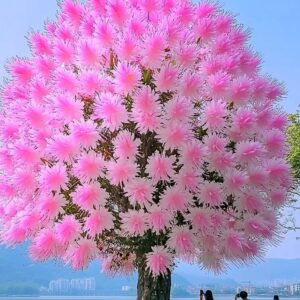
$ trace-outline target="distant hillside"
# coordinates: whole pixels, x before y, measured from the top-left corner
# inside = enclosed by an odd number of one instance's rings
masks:
[[[35,263],[31,261],[27,254],[27,250],[26,246],[21,246],[14,249],[7,249],[0,246],[0,284],[5,283],[27,283],[48,286],[49,281],[53,279],[64,278],[95,277],[97,284],[97,290],[100,290],[107,294],[107,291],[112,292],[119,292],[122,285],[136,286],[136,274],[129,277],[117,277],[111,278],[101,273],[99,262],[94,262],[90,264],[89,268],[83,271],[74,271],[60,263],[56,262],[45,262]],[[173,284],[180,286],[187,286],[189,285],[200,286],[204,284],[216,284],[226,286],[234,287],[243,282],[250,281],[257,284],[262,284],[274,281],[285,280],[292,282],[300,281],[300,259],[291,260],[277,259],[268,259],[264,262],[259,263],[246,267],[233,267],[221,276],[215,276],[201,269],[195,265],[190,265],[183,263],[179,263],[173,276]]]

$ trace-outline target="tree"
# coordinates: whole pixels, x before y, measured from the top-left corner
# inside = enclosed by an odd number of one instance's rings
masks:
[[[290,146],[290,151],[288,155],[288,160],[289,160],[292,167],[294,173],[294,177],[296,181],[296,184],[299,184],[300,176],[300,110],[297,110],[297,112],[293,114],[290,114],[289,117],[290,124],[287,131],[288,141],[288,142]]]
[[[279,83],[259,74],[260,59],[247,47],[248,32],[236,25],[232,17],[210,3],[194,4],[190,1],[120,0],[90,0],[84,3],[66,0],[61,5],[56,22],[47,22],[44,33],[32,32],[29,36],[33,57],[14,59],[8,67],[12,77],[3,88],[0,136],[2,141],[0,156],[1,173],[0,182],[1,187],[0,226],[2,242],[12,246],[27,239],[32,241],[28,251],[34,260],[61,258],[75,269],[83,269],[92,259],[101,259],[103,270],[109,273],[128,273],[138,269],[138,299],[169,299],[172,269],[177,258],[199,263],[206,268],[219,271],[230,261],[242,263],[259,256],[266,243],[274,241],[279,232],[278,211],[285,202],[291,182],[290,167],[285,158],[285,116],[277,112],[274,105],[283,93]]]

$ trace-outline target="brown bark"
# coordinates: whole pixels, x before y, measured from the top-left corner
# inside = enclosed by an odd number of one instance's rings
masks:
[[[137,296],[137,300],[170,300],[171,284],[171,274],[170,270],[165,276],[160,275],[160,276],[154,278],[146,268],[145,263],[142,263],[138,269],[138,275]]]

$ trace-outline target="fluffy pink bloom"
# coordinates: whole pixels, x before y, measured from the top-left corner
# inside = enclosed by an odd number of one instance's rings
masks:
[[[54,218],[58,215],[58,213],[62,211],[61,207],[65,205],[66,203],[62,196],[49,194],[50,195],[42,195],[39,200],[39,205],[38,203],[39,210],[42,216],[45,217],[53,219]]]
[[[165,41],[162,35],[157,34],[152,36],[151,36],[144,42],[145,48],[142,55],[143,59],[142,62],[145,67],[154,68],[158,67],[161,60],[163,56],[163,52],[165,47]]]
[[[96,37],[101,47],[107,48],[111,47],[114,41],[114,36],[113,38],[114,33],[112,28],[111,25],[104,23],[100,23],[96,25]]]
[[[186,144],[181,150],[181,157],[182,163],[186,166],[188,166],[199,167],[202,163],[206,155],[206,150],[201,142],[195,140],[191,142]]]
[[[153,246],[152,248],[152,252],[148,253],[147,256],[147,266],[152,274],[154,275],[152,276],[158,276],[161,274],[167,274],[168,270],[170,270],[172,266],[172,256],[167,250],[167,249],[162,246]]]
[[[74,216],[69,215],[65,216],[64,216],[63,220],[60,222],[56,224],[55,229],[56,236],[59,242],[63,244],[71,243],[74,239],[78,237],[81,228],[81,224],[76,220]]]
[[[49,146],[49,149],[53,154],[58,159],[62,161],[68,161],[75,157],[78,154],[80,146],[76,140],[76,138],[71,135],[57,134],[51,142]]]
[[[120,44],[118,49],[117,50],[118,57],[123,60],[129,60],[133,58],[135,56],[136,52],[136,42],[130,35],[126,35],[122,41],[120,41]]]
[[[166,122],[165,127],[160,129],[158,132],[159,133],[159,137],[161,141],[165,146],[166,149],[169,149],[180,148],[187,143],[192,135],[190,128],[186,125],[178,122],[179,123],[171,122]]]
[[[248,179],[247,175],[244,172],[236,170],[237,169],[233,169],[227,173],[224,180],[226,190],[230,193],[234,193],[240,191],[243,186],[247,183]]]
[[[71,127],[71,135],[74,140],[76,140],[76,142],[81,144],[84,148],[95,148],[100,137],[97,129],[97,125],[92,121],[91,120],[85,121],[82,120],[78,122],[74,122],[70,127]]]
[[[24,242],[26,238],[26,231],[25,227],[19,225],[15,225],[9,228],[5,228],[5,231],[0,237],[1,242],[8,246],[14,246],[16,245]]]
[[[245,241],[241,234],[236,232],[232,230],[227,230],[224,235],[224,240],[225,252],[226,250],[228,256],[231,257],[237,257],[241,256],[242,258],[243,249]]]
[[[179,211],[183,212],[190,203],[191,203],[192,199],[192,195],[187,191],[176,186],[172,186],[174,187],[167,188],[164,192],[161,197],[161,203],[162,207],[170,211],[170,212]]]
[[[9,71],[11,72],[12,76],[14,76],[17,81],[24,84],[28,82],[32,79],[33,74],[31,65],[26,61],[25,60],[23,61],[19,59],[16,59],[11,63],[9,67]]]
[[[34,32],[30,35],[29,39],[31,44],[31,46],[35,54],[40,55],[50,55],[52,52],[50,43],[47,37],[43,35],[38,32]]]
[[[105,88],[105,84],[104,80],[100,77],[98,73],[94,71],[83,71],[80,75],[80,79],[82,90],[82,92],[86,95],[94,95],[95,92],[99,92],[103,90]]]
[[[250,192],[243,195],[241,197],[239,205],[241,205],[242,208],[248,210],[246,211],[255,212],[260,211],[263,207],[263,201],[262,196],[257,193]]]
[[[90,216],[86,219],[85,223],[85,227],[89,232],[90,236],[95,236],[96,234],[100,234],[105,230],[110,230],[114,226],[112,214],[107,210],[105,208],[101,208],[99,209],[91,212]]]
[[[133,103],[134,110],[138,111],[142,113],[148,113],[155,112],[157,107],[157,103],[158,97],[154,93],[149,86],[144,86],[137,92],[134,98],[134,105]]]
[[[124,123],[128,121],[128,115],[125,107],[116,96],[115,96],[111,94],[102,94],[101,93],[99,101],[100,100],[97,104],[96,110],[95,113],[95,119],[102,119],[103,121],[102,126],[109,129],[113,131],[117,129]]]
[[[264,149],[261,143],[257,142],[241,142],[236,145],[236,154],[241,163],[247,163],[252,161],[256,159],[261,156],[264,152]]]
[[[176,252],[177,255],[181,256],[185,256],[190,254],[193,253],[194,249],[194,237],[190,230],[186,227],[183,226],[173,227],[171,234],[170,232],[170,237],[167,243],[169,247],[173,248]]]
[[[285,153],[287,149],[287,147],[285,143],[285,137],[283,132],[277,129],[272,129],[271,131],[267,132],[263,139],[264,144],[268,153],[276,156],[279,156]]]
[[[167,210],[164,209],[156,205],[153,205],[149,210],[147,216],[146,214],[147,223],[152,230],[157,233],[159,233],[161,231],[165,230],[167,227],[171,218],[171,217]]]
[[[132,92],[133,90],[137,85],[139,80],[140,80],[141,76],[140,70],[136,67],[130,65],[124,64],[119,64],[114,74],[115,76],[115,83],[117,87],[120,91],[121,92],[125,94]]]
[[[99,50],[96,45],[94,40],[86,40],[80,45],[78,55],[79,59],[83,65],[90,66],[95,64],[100,59],[99,56]]]
[[[223,152],[228,141],[222,137],[219,136],[215,134],[210,134],[212,135],[207,135],[204,140],[204,144],[206,147],[206,151],[211,154],[213,154]]]
[[[243,78],[238,78],[234,79],[231,85],[230,90],[230,99],[235,103],[239,103],[242,101],[247,101],[251,92],[251,83],[250,79],[246,77],[241,77]]]
[[[75,243],[70,245],[67,251],[64,256],[64,259],[66,263],[72,266],[72,268],[73,268],[77,270],[81,270],[87,267],[88,263],[96,257],[98,251],[96,246],[93,240],[92,240],[84,238],[81,239]]]
[[[77,177],[82,181],[85,181],[94,180],[98,177],[102,175],[103,175],[103,170],[105,166],[105,163],[103,157],[92,152],[90,152],[82,155],[74,166],[73,170],[73,174]]]
[[[134,139],[134,136],[128,131],[121,131],[118,135],[114,141],[115,151],[115,156],[118,158],[133,158],[137,153],[140,142],[138,139]]]
[[[192,192],[196,192],[197,188],[199,187],[200,181],[200,177],[197,171],[194,170],[186,167],[182,167],[182,168],[176,176],[175,178],[176,180],[177,185],[182,188],[185,188],[191,191]]]
[[[199,92],[201,85],[200,77],[198,75],[186,73],[186,74],[183,75],[180,85],[180,92],[182,96],[192,99],[196,98]]]
[[[83,105],[79,101],[75,101],[70,95],[62,94],[64,95],[59,95],[55,100],[55,106],[57,113],[61,116],[67,121],[77,120],[82,118],[83,112]]]
[[[145,231],[147,228],[145,216],[144,212],[141,210],[137,211],[133,210],[128,210],[128,212],[124,213],[121,214],[122,222],[122,226],[123,230],[131,235],[135,236],[138,235],[143,235]]]
[[[111,182],[113,184],[117,185],[125,182],[135,177],[136,171],[136,165],[131,160],[123,159],[119,159],[116,161],[111,161],[107,163],[107,171],[108,169],[107,177]]]
[[[212,95],[215,99],[221,98],[225,96],[226,96],[229,87],[230,81],[230,77],[228,74],[220,72],[217,73],[209,76],[208,79],[208,84],[210,91]]]
[[[42,185],[44,191],[55,191],[60,189],[61,188],[66,188],[66,184],[68,181],[68,177],[66,169],[64,165],[60,165],[58,164],[51,167],[45,167],[41,172],[40,179],[41,187]]]
[[[121,26],[127,19],[127,14],[128,14],[126,5],[120,0],[113,0],[110,2],[109,9],[109,13],[112,20],[117,26]]]
[[[194,229],[198,231],[205,232],[206,232],[211,225],[211,223],[206,209],[196,207],[195,208],[191,208],[191,213],[189,217],[190,220]]]
[[[157,73],[155,77],[156,83],[157,88],[162,92],[166,92],[174,88],[176,84],[178,73],[178,71],[173,67],[169,65],[165,66],[162,66],[159,73]]]
[[[32,172],[27,169],[19,169],[15,171],[15,174],[13,179],[13,183],[16,187],[19,192],[21,193],[28,192],[32,192],[36,187],[36,178]]]
[[[225,122],[224,118],[227,114],[225,105],[226,104],[221,101],[211,101],[206,107],[204,111],[204,117],[203,117],[207,127],[211,129],[219,129],[223,127]]]
[[[56,74],[56,84],[57,86],[60,90],[68,92],[73,93],[76,91],[77,87],[77,80],[76,76],[72,73],[67,71],[63,71],[63,70]]]
[[[191,103],[185,99],[183,98],[178,98],[176,97],[171,100],[167,103],[165,107],[166,113],[166,117],[171,121],[178,121],[178,122],[182,121],[187,122],[193,113],[193,109]]]
[[[53,229],[52,228],[48,228],[46,229],[42,229],[39,233],[34,239],[33,242],[30,246],[30,254],[33,260],[43,260],[48,259],[51,257],[55,256],[57,249],[58,245],[57,238]]]
[[[146,168],[146,170],[149,175],[152,179],[153,181],[166,180],[167,180],[174,175],[173,165],[175,160],[174,161],[174,157],[167,157],[162,155],[157,152],[156,152],[151,156],[149,157],[148,164]]]
[[[200,200],[211,205],[212,206],[216,206],[221,204],[225,199],[224,200],[224,195],[222,190],[222,186],[218,183],[212,182],[205,182],[200,188],[200,195],[199,193]]]
[[[64,43],[63,41],[58,41],[56,45],[54,46],[53,53],[55,58],[59,63],[63,63],[68,64],[72,62],[74,58],[74,49],[72,45],[68,43]]]
[[[153,186],[151,181],[146,179],[140,178],[135,178],[131,180],[125,185],[124,190],[128,197],[130,202],[134,204],[137,203],[141,205],[145,205],[146,203],[151,201],[153,196],[152,194],[154,191],[154,186]]]
[[[265,184],[268,179],[268,173],[266,169],[266,168],[260,166],[256,166],[251,168],[248,170],[248,175],[249,181],[252,185],[256,186],[260,186]]]
[[[47,122],[47,118],[46,116],[40,107],[36,107],[32,106],[33,107],[28,108],[25,114],[26,116],[26,118],[32,128],[33,128],[37,129],[45,126]]]
[[[108,193],[102,188],[101,188],[99,183],[97,182],[98,183],[85,184],[81,186],[78,187],[75,192],[72,193],[73,201],[81,207],[86,210],[92,209],[94,205],[95,206],[103,205],[108,196]]]
[[[36,164],[39,160],[39,155],[37,151],[24,143],[19,143],[21,144],[17,144],[16,147],[14,155],[16,159],[17,159],[22,163],[30,165],[32,164]]]

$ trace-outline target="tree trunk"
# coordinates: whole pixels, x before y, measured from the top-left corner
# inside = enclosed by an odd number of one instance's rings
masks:
[[[138,269],[138,275],[137,296],[137,300],[170,300],[171,284],[171,273],[170,271],[164,276],[161,275],[155,278],[151,276],[149,272],[146,268],[145,263],[142,263]]]

